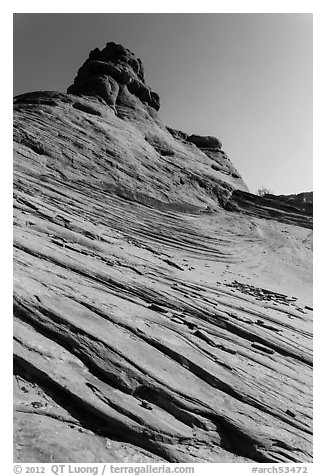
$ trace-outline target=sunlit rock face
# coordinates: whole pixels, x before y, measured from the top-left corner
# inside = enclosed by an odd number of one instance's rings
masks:
[[[216,137],[192,135],[166,126],[159,117],[159,98],[145,83],[142,64],[129,50],[110,42],[103,50],[93,50],[66,94],[46,91],[19,95],[14,101],[14,460],[23,463],[102,462],[308,462],[312,460],[312,216],[308,209],[275,197],[252,196]]]

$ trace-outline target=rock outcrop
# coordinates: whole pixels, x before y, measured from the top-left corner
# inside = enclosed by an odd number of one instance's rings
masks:
[[[312,191],[310,192],[302,192],[298,194],[284,195],[278,195],[277,197],[284,200],[291,202],[294,204],[313,204],[313,193]]]
[[[91,51],[88,58],[79,70],[73,84],[69,87],[67,92],[71,94],[84,95],[99,97],[108,105],[114,107],[117,101],[123,103],[126,97],[130,95],[134,95],[143,103],[153,108],[158,111],[160,107],[160,99],[158,94],[152,91],[145,83],[143,66],[141,60],[137,58],[131,51],[116,43],[111,42],[106,44],[105,48],[102,51],[97,48]]]
[[[246,214],[267,219],[272,219],[278,221],[312,229],[313,225],[313,207],[312,202],[304,202],[300,200],[290,199],[286,196],[277,196],[270,194],[262,196],[255,195],[241,190],[234,190],[231,195],[225,207],[231,210],[241,211]]]
[[[95,50],[83,66],[68,93],[36,92],[15,97],[14,105],[14,449],[16,462],[298,462],[312,461],[312,262],[312,217],[296,209],[283,207],[251,195],[217,139],[192,135],[166,127],[158,117],[159,99],[146,85],[142,65],[129,51],[110,42],[103,51]]]
[[[267,194],[266,198],[270,198],[278,200],[286,203],[290,205],[300,212],[312,216],[313,214],[313,191],[309,192],[302,192],[298,194],[284,195],[280,195],[276,196],[271,194]]]

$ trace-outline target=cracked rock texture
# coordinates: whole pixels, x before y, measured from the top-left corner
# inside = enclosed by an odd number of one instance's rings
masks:
[[[18,462],[310,462],[312,458],[312,220],[310,211],[282,198],[252,196],[216,138],[193,135],[165,127],[158,115],[159,98],[145,83],[142,63],[128,50],[111,42],[102,50],[92,51],[67,93],[39,92],[16,96],[14,104],[14,459]]]

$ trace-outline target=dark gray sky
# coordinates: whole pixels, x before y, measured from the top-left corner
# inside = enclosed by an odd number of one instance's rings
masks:
[[[72,82],[77,70],[87,57],[90,50],[96,47],[103,48],[108,41],[115,41],[129,48],[143,61],[147,84],[161,96],[161,116],[167,124],[190,133],[218,136],[221,140],[224,148],[252,191],[264,185],[275,193],[295,193],[312,190],[312,14],[186,14],[75,14],[14,14],[14,94],[37,90],[56,90],[64,92]]]

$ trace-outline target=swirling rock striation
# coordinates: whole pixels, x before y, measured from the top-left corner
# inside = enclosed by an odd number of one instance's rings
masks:
[[[53,91],[28,93],[14,99],[14,460],[21,463],[118,462],[308,462],[312,460],[312,217],[291,204],[251,195],[216,138],[202,137],[165,127],[158,115],[158,99],[145,84],[142,64],[126,49],[110,43],[103,51],[95,50],[80,71],[68,95]]]

